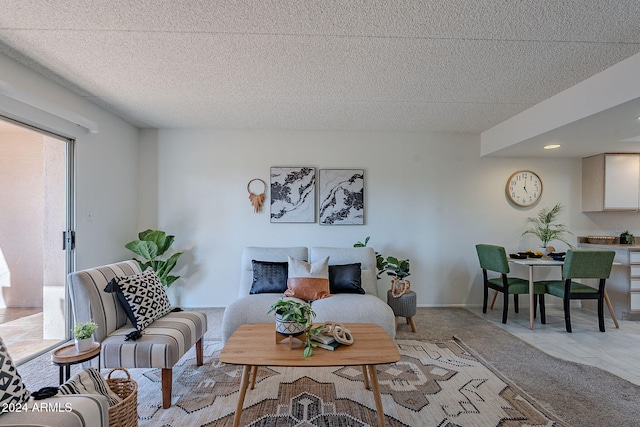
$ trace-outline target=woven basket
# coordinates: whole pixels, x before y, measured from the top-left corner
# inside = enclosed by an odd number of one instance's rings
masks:
[[[114,368],[109,373],[106,381],[111,390],[124,400],[113,406],[109,407],[109,427],[138,427],[137,397],[137,383],[131,377],[128,371],[124,368]],[[127,378],[110,378],[115,371],[123,371],[127,376]]]
[[[595,244],[613,244],[615,240],[615,236],[588,236],[587,235],[588,243]]]

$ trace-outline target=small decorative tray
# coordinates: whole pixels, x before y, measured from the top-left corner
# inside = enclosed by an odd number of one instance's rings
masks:
[[[512,253],[514,254],[509,254],[510,258],[515,259],[526,259],[528,255],[524,254]]]

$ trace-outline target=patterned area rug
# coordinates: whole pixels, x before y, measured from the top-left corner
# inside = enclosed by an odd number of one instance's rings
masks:
[[[549,426],[564,425],[473,353],[456,339],[436,342],[397,340],[402,358],[398,363],[378,366],[378,374],[387,426]],[[247,391],[240,425],[268,427],[374,426],[378,424],[372,392],[364,387],[362,370],[354,367],[306,368],[263,367],[259,369],[255,390]],[[205,365],[195,367],[195,354],[191,353],[181,360],[181,365],[174,367],[172,407],[163,411],[160,406],[160,369],[132,370],[131,375],[138,382],[140,426],[231,426],[237,401],[242,367],[223,364],[217,361],[222,343],[208,340],[205,344]]]

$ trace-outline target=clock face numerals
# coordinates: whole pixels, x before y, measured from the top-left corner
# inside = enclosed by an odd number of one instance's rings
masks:
[[[534,204],[538,201],[542,194],[542,180],[533,172],[524,170],[516,172],[508,179],[506,187],[506,192],[510,201],[519,206],[529,206]]]

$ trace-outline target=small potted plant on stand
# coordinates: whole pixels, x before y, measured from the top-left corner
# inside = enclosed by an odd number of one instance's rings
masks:
[[[523,232],[522,235],[531,234],[537,236],[541,243],[540,250],[545,255],[549,252],[555,251],[555,249],[548,246],[551,241],[555,240],[560,241],[566,244],[571,248],[574,246],[564,238],[565,233],[572,234],[565,225],[555,223],[556,219],[562,208],[562,204],[558,203],[552,209],[546,208],[541,209],[536,217],[529,217],[525,219],[525,223],[532,226]]]
[[[303,358],[307,358],[312,355],[313,349],[316,345],[311,341],[311,336],[318,334],[323,326],[313,328],[313,320],[316,315],[310,304],[293,300],[286,300],[281,297],[278,301],[271,306],[266,314],[275,313],[276,321],[276,332],[282,336],[291,337],[299,336],[306,333],[306,338],[304,344]]]
[[[391,289],[393,298],[397,298],[410,291],[410,280],[405,280],[410,274],[410,262],[408,259],[400,260],[392,256],[388,256],[386,260],[386,267],[387,275],[393,277]]]
[[[76,349],[79,353],[84,352],[90,350],[93,342],[92,336],[93,332],[99,327],[96,323],[92,321],[86,322],[80,322],[75,324],[74,329],[75,345]]]

